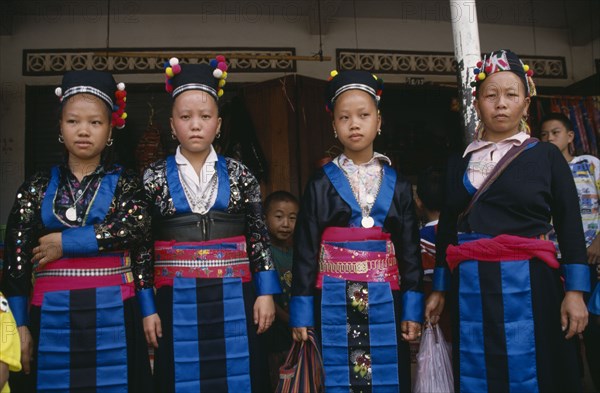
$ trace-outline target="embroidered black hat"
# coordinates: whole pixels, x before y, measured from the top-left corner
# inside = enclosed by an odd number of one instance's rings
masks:
[[[506,71],[512,72],[519,77],[526,88],[526,96],[532,97],[536,95],[535,85],[532,79],[533,73],[529,66],[524,64],[514,52],[506,49],[502,49],[485,55],[481,61],[477,63],[477,68],[474,69],[475,79],[470,85],[477,89],[489,75],[497,72]],[[476,96],[476,89],[472,94]]]
[[[171,95],[173,99],[183,92],[189,90],[199,90],[207,92],[217,100],[223,95],[223,88],[226,84],[227,72],[228,67],[224,56],[219,55],[208,63],[192,64],[183,64],[175,57],[171,58],[165,65],[165,72],[166,80],[165,88]]]
[[[339,95],[346,91],[355,89],[364,91],[374,97],[378,105],[382,93],[383,85],[383,80],[372,74],[366,71],[351,70],[338,72],[334,70],[330,72],[329,82],[326,91],[326,109],[329,111],[333,111],[334,105],[336,100]]]
[[[84,93],[93,95],[103,100],[110,109],[112,113],[112,127],[123,128],[125,124],[125,120],[128,115],[125,113],[126,101],[125,83],[116,83],[111,73],[91,70],[82,70],[80,71],[70,71],[64,74],[61,86],[55,89],[55,93],[60,99],[62,103],[66,99],[75,95]]]

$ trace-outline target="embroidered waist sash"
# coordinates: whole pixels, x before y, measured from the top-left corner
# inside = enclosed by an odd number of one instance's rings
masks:
[[[155,242],[155,287],[159,288],[166,285],[172,286],[174,277],[195,278],[215,278],[238,277],[244,282],[248,282],[252,279],[246,247],[246,241],[244,236],[233,237],[202,242],[189,242],[159,241]]]
[[[392,290],[399,290],[399,273],[393,244],[388,233],[383,233],[380,228],[353,228],[330,227],[325,230],[322,236],[321,250],[319,257],[319,271],[316,287],[321,289],[324,276],[339,278],[350,281],[375,282],[389,282]]]
[[[462,243],[458,246],[450,245],[447,249],[446,258],[450,269],[453,270],[457,267],[459,263],[470,260],[475,260],[489,262],[499,262],[528,260],[533,258],[537,258],[543,261],[550,267],[556,269],[560,266],[556,256],[556,250],[554,245],[551,241],[503,234],[492,238],[477,238],[477,235],[464,235],[458,240]]]
[[[48,263],[40,269],[35,269],[33,273],[35,284],[33,290],[32,305],[41,306],[46,292],[95,288],[114,286],[121,286],[122,300],[128,299],[133,296],[135,291],[131,269],[130,257],[128,252],[104,254],[100,256],[72,258],[62,258],[56,261]]]

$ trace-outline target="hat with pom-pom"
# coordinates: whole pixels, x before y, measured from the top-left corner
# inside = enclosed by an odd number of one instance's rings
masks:
[[[504,71],[510,71],[517,75],[521,80],[526,89],[526,96],[532,97],[536,95],[535,85],[532,78],[533,72],[528,65],[525,65],[513,51],[504,49],[485,54],[482,60],[478,62],[474,71],[474,79],[470,85],[475,88],[473,95],[476,95],[476,91],[486,78],[497,72]]]
[[[178,59],[174,57],[165,63],[166,89],[171,95],[173,99],[183,92],[189,90],[198,90],[207,92],[217,100],[223,95],[223,88],[226,82],[228,67],[224,56],[220,55],[206,64],[181,64]]]
[[[70,71],[64,74],[61,86],[55,89],[55,93],[60,99],[62,104],[66,98],[67,99],[77,94],[91,94],[101,99],[109,108],[112,113],[111,122],[113,127],[122,128],[125,126],[125,120],[127,116],[125,112],[127,94],[124,83],[117,84],[111,74],[107,72],[88,70],[81,71]]]
[[[383,86],[383,80],[372,74],[366,71],[362,71],[352,70],[339,72],[334,70],[330,74],[326,91],[326,110],[332,112],[334,107],[335,102],[339,95],[349,90],[361,90],[372,96],[376,101],[378,106],[381,97]]]

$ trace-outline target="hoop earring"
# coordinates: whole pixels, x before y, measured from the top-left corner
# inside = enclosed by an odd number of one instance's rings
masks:
[[[177,140],[177,136],[176,138],[175,134],[171,133],[171,137],[173,140]]]
[[[64,144],[64,136],[63,138],[62,134],[59,134],[58,138],[58,142],[62,144]]]
[[[106,145],[107,146],[109,147],[113,145],[114,140],[111,138],[107,140]]]
[[[219,139],[221,137],[221,133],[220,130],[219,130],[216,135],[216,139]]]

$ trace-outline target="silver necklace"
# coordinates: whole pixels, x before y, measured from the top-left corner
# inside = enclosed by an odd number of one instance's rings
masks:
[[[191,190],[189,188],[186,181],[182,177],[182,184],[184,192],[188,200],[192,206],[192,211],[199,212],[200,214],[204,214],[208,211],[213,197],[217,187],[217,177],[215,172],[209,181],[207,188],[198,196]],[[207,197],[207,192],[210,192]]]
[[[361,223],[362,227],[366,228],[370,228],[374,226],[375,222],[373,218],[370,214],[374,205],[375,199],[379,193],[382,181],[383,175],[383,165],[380,170],[380,174],[378,178],[377,189],[375,195],[371,194],[368,194],[365,199],[366,204],[362,205],[360,201],[360,195],[359,190],[355,189],[349,175],[343,167],[338,158],[338,163],[340,168],[344,174],[347,179],[350,186],[353,194],[357,203],[361,209],[362,215]]]
[[[65,215],[68,220],[72,222],[77,221],[77,213],[76,206],[77,204],[85,194],[88,189],[93,182],[93,179],[91,179],[83,190],[78,190],[78,197],[75,197],[75,193],[74,193],[70,183],[70,179],[66,179],[69,191],[73,201],[72,205],[66,210]]]

